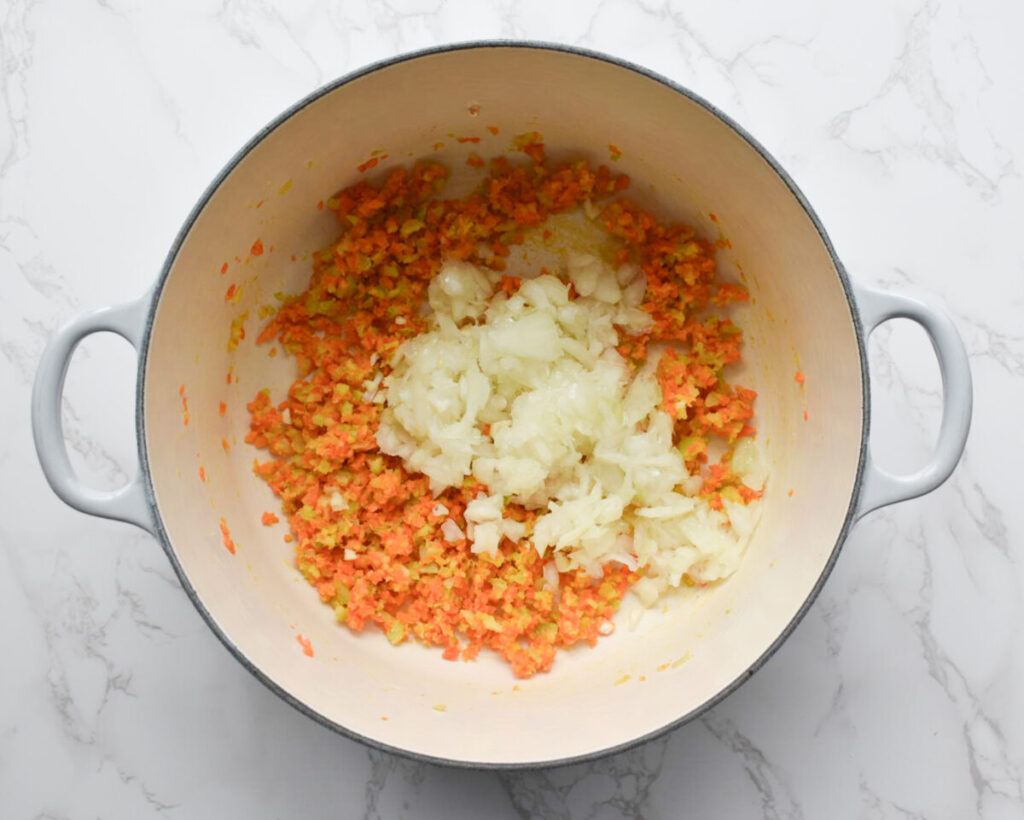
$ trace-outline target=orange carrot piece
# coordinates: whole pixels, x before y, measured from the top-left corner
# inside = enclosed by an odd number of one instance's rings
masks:
[[[231,537],[228,527],[223,516],[220,520],[220,528],[222,535],[222,545],[232,554],[236,554],[236,547],[235,543]]]

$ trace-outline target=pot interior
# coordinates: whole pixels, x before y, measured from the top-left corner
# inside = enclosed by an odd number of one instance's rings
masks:
[[[225,638],[263,675],[323,719],[374,742],[441,759],[486,764],[539,764],[602,751],[645,736],[697,710],[747,673],[786,630],[825,571],[848,513],[858,468],[865,403],[854,320],[836,268],[814,224],[787,185],[751,145],[700,104],[653,78],[591,56],[536,47],[481,46],[427,54],[384,66],[344,83],[302,107],[258,142],[211,193],[176,252],[160,293],[146,359],[143,398],[145,443],[158,512],[184,577]],[[422,156],[435,157],[452,168],[455,188],[474,179],[464,160],[472,150],[485,158],[508,150],[514,134],[540,131],[552,157],[575,155],[608,164],[610,143],[623,151],[614,168],[632,176],[631,197],[714,238],[723,233],[731,245],[717,255],[726,279],[744,278],[754,299],[733,314],[747,335],[744,359],[731,380],[757,389],[758,442],[771,469],[761,522],[738,573],[719,586],[678,596],[631,628],[625,623],[595,647],[561,653],[551,673],[516,682],[504,662],[483,654],[474,663],[445,662],[439,652],[410,643],[393,648],[376,629],[357,635],[340,626],[293,566],[284,524],[263,527],[260,514],[280,509],[268,488],[252,474],[253,461],[267,456],[244,442],[248,401],[265,386],[279,399],[296,374],[294,360],[257,345],[261,306],[275,303],[274,293],[302,291],[312,270],[309,255],[337,235],[335,217],[316,205],[342,187]],[[245,313],[245,339],[229,353],[229,327]],[[238,547],[233,555],[222,546],[221,519]],[[296,633],[310,639],[315,657],[304,656]],[[358,165],[385,154],[377,167],[360,173]],[[804,387],[794,380],[798,369],[807,375]]]

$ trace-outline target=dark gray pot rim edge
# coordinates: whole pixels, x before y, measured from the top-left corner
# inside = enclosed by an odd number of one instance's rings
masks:
[[[699,95],[663,76],[624,59],[579,47],[541,41],[500,39],[457,42],[410,52],[369,64],[315,90],[267,124],[232,157],[199,198],[175,238],[154,287],[137,360],[136,417],[140,469],[159,540],[187,595],[214,634],[245,668],[285,702],[323,726],[371,748],[421,762],[468,769],[491,770],[525,770],[558,767],[587,762],[623,752],[663,736],[703,714],[732,694],[770,659],[801,622],[820,593],[837,560],[842,546],[856,520],[855,509],[862,487],[869,425],[870,405],[866,342],[850,281],[819,218],[795,182],[772,155],[740,125]],[[389,745],[364,736],[329,719],[289,693],[259,669],[221,629],[201,599],[178,560],[160,516],[154,493],[146,445],[144,384],[151,333],[162,291],[181,247],[203,209],[226,178],[253,149],[283,123],[315,101],[342,86],[385,67],[434,54],[480,48],[523,48],[562,52],[606,62],[637,73],[670,88],[699,105],[725,123],[767,162],[804,209],[830,256],[846,296],[857,338],[863,397],[861,441],[856,479],[844,522],[829,557],[814,587],[784,630],[744,672],[705,703],[656,730],[614,746],[573,757],[522,763],[496,763],[465,761],[431,756]]]

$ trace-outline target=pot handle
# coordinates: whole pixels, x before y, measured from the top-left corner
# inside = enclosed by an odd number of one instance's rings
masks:
[[[113,491],[101,491],[86,486],[79,481],[71,465],[65,444],[61,416],[61,405],[65,378],[70,359],[77,345],[89,334],[104,331],[114,332],[128,341],[138,351],[143,338],[151,295],[147,294],[137,300],[118,306],[94,310],[75,317],[58,330],[47,345],[39,364],[33,388],[31,411],[34,442],[39,460],[46,479],[57,496],[70,506],[89,514],[131,523],[154,534],[156,525],[140,471],[123,487]]]
[[[869,446],[866,453],[862,484],[856,510],[857,518],[884,506],[928,493],[943,483],[956,467],[964,449],[970,425],[972,409],[972,381],[967,353],[963,342],[951,318],[943,309],[919,297],[886,292],[855,284],[853,288],[854,297],[863,327],[865,341],[878,326],[893,318],[907,318],[919,324],[928,335],[938,360],[943,388],[943,408],[941,424],[934,453],[924,467],[911,475],[897,476],[883,470],[874,463]]]

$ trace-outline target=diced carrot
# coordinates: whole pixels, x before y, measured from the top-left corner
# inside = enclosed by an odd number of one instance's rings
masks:
[[[261,523],[265,526],[270,526],[275,524],[279,522],[279,517],[272,512],[267,511],[262,514],[261,519]]]
[[[311,643],[309,639],[304,637],[300,632],[296,637],[297,642],[300,644],[303,654],[309,657],[314,657],[314,651]]]
[[[250,252],[252,256],[259,256],[263,254],[264,250],[263,244],[261,239],[256,239],[250,248]]]
[[[560,573],[558,598],[544,586],[544,563],[528,541],[500,543],[498,559],[473,553],[467,538],[448,544],[439,528],[449,517],[463,525],[466,506],[483,486],[471,480],[434,498],[427,477],[408,471],[400,459],[380,454],[375,442],[382,406],[364,399],[365,382],[383,374],[397,346],[423,329],[422,312],[429,283],[445,257],[461,259],[501,272],[511,251],[536,226],[550,239],[547,218],[589,202],[598,205],[597,223],[617,246],[615,265],[636,264],[649,285],[643,306],[653,326],[642,334],[620,336],[620,349],[632,367],[640,367],[651,344],[685,352],[663,355],[656,372],[673,425],[673,438],[692,470],[708,474],[701,496],[721,509],[724,493],[747,504],[760,496],[729,469],[729,454],[739,439],[752,434],[754,391],[725,381],[725,369],[740,358],[740,330],[708,309],[747,298],[746,289],[717,281],[713,242],[701,240],[687,226],[665,223],[618,194],[630,186],[629,176],[581,162],[548,163],[540,133],[516,136],[513,145],[531,161],[470,157],[469,164],[488,168],[482,188],[461,200],[436,197],[448,171],[431,160],[392,170],[380,181],[362,180],[317,205],[335,212],[344,232],[312,260],[313,273],[305,292],[281,304],[257,337],[296,357],[299,375],[283,398],[262,390],[247,405],[251,419],[245,440],[268,454],[253,470],[280,498],[298,568],[347,629],[380,628],[394,644],[413,639],[440,649],[447,660],[474,658],[484,647],[498,652],[522,679],[548,670],[561,648],[597,641],[629,586],[641,576],[620,564],[608,564],[598,580],[581,571]],[[510,502],[505,513],[531,526],[537,513]],[[717,437],[728,449],[718,464],[708,465],[708,443]],[[522,284],[517,277],[503,276],[497,289],[512,296]],[[358,168],[366,171],[388,155],[380,153]],[[476,144],[480,137],[451,137]]]
[[[222,542],[224,547],[232,554],[236,554],[236,546],[231,536],[225,519],[222,517],[220,520],[220,528],[222,535]]]

